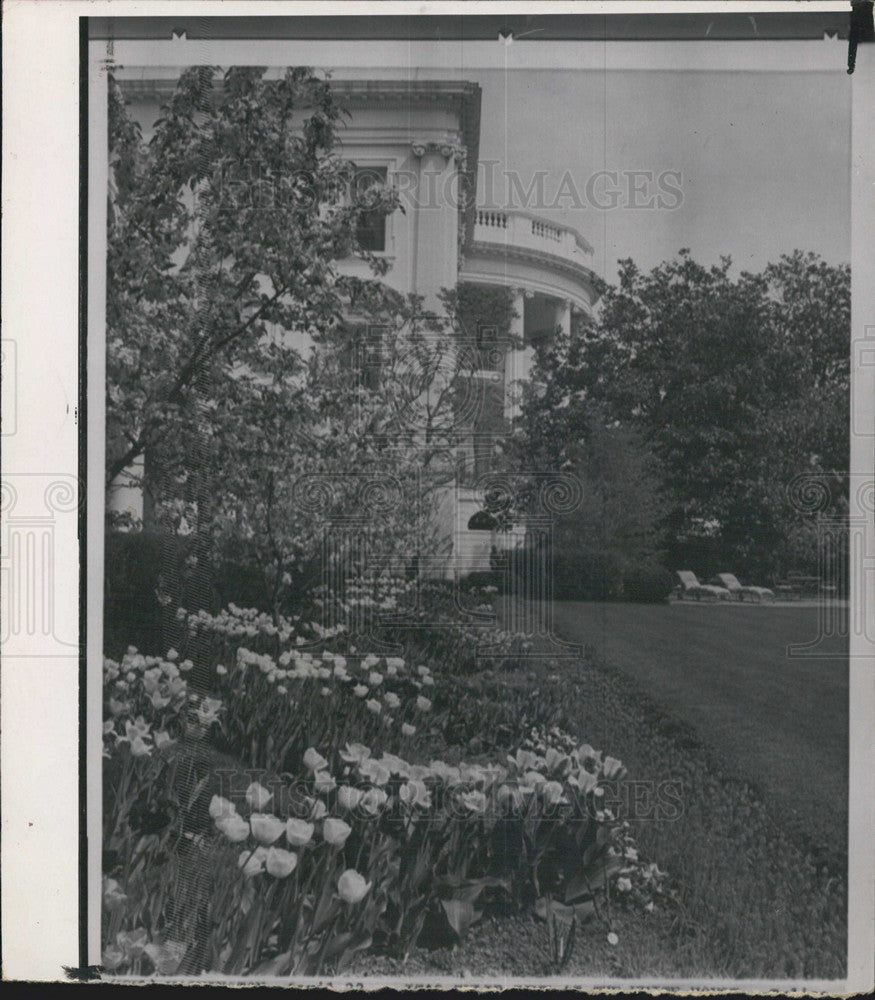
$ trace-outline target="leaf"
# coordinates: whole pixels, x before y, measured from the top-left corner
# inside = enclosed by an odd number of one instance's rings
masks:
[[[254,976],[279,976],[286,975],[290,972],[292,963],[292,954],[290,950],[278,955],[262,963],[253,969],[251,974]]]
[[[571,879],[566,887],[565,894],[565,902],[569,903],[581,898],[591,897],[597,891],[603,887],[611,876],[617,873],[622,866],[622,859],[615,857],[611,857],[603,864],[598,864]]]
[[[541,920],[547,920],[549,911],[559,921],[570,923],[575,918],[581,922],[591,919],[595,914],[595,903],[591,900],[571,905],[567,905],[554,900],[549,903],[546,897],[541,897],[535,902],[534,913]]]
[[[186,811],[190,811],[209,779],[209,775],[207,775],[197,783],[189,799],[186,809]]]
[[[480,913],[474,909],[473,903],[459,899],[439,900],[443,911],[450,926],[459,939],[463,939],[470,927],[479,917]]]

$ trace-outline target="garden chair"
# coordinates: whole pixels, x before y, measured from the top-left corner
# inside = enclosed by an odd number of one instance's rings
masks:
[[[721,573],[716,575],[715,580],[728,590],[731,596],[740,601],[747,599],[760,603],[766,599],[774,601],[775,595],[771,589],[757,586],[745,586],[740,583],[736,576],[730,573]]]
[[[700,583],[693,571],[675,571],[681,583],[681,598],[692,597],[699,601],[703,597],[726,600],[730,598],[730,592],[725,587]]]

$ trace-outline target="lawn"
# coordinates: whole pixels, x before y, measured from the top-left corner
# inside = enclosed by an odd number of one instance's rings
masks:
[[[847,802],[848,676],[847,641],[836,637],[823,641],[823,651],[838,658],[788,656],[788,646],[809,641],[817,632],[817,607],[780,607],[684,603],[658,605],[558,602],[553,613],[558,634],[591,648],[606,665],[631,679],[660,708],[692,733],[718,757],[725,774],[751,782],[787,825],[839,859],[845,852]]]

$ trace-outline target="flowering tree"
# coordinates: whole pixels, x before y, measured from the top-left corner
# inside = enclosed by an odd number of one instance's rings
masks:
[[[330,521],[356,511],[364,483],[378,492],[398,485],[401,495],[376,502],[384,560],[397,567],[440,548],[442,542],[429,527],[442,488],[451,483],[459,381],[478,363],[459,343],[461,324],[455,296],[447,292],[440,314],[426,312],[418,298],[398,296],[379,281],[386,263],[360,247],[356,233],[363,213],[387,214],[397,208],[397,195],[383,186],[353,192],[354,167],[338,153],[342,114],[327,83],[303,69],[290,69],[278,80],[267,80],[260,69],[230,69],[219,88],[212,67],[185,71],[147,143],[128,113],[119,86],[110,87],[110,191],[107,326],[107,486],[131,476],[132,463],[145,462],[138,474],[153,520],[168,519],[173,531],[197,534],[192,561],[217,556],[255,568],[267,585],[264,601],[273,609],[299,568],[313,562]],[[369,262],[372,274],[365,279],[344,274],[340,262],[355,254]]]
[[[202,434],[213,396],[227,385],[230,374],[268,368],[280,379],[301,367],[300,344],[305,337],[317,340],[336,325],[348,305],[378,293],[373,281],[340,277],[335,263],[355,252],[369,260],[376,276],[381,263],[356,245],[356,224],[363,211],[390,211],[396,203],[392,192],[372,187],[363,198],[349,198],[353,166],[337,153],[337,130],[342,116],[327,83],[301,68],[289,69],[280,80],[265,81],[262,69],[231,68],[217,89],[213,67],[197,67],[183,73],[147,144],[127,111],[119,87],[111,81],[109,115],[111,182],[108,242],[107,367],[108,484],[144,455],[151,455],[165,476],[191,467],[192,440]],[[270,335],[276,329],[296,334],[295,340]]]

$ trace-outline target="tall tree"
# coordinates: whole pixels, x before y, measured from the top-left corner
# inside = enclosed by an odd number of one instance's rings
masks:
[[[300,365],[300,342],[319,339],[340,322],[345,310],[380,293],[374,282],[342,276],[336,263],[356,252],[370,262],[376,276],[385,265],[356,244],[356,224],[362,212],[388,212],[396,206],[395,194],[376,185],[362,198],[349,198],[354,167],[338,153],[338,127],[343,117],[327,83],[303,68],[289,69],[279,80],[265,80],[263,69],[231,68],[217,87],[214,67],[198,67],[184,71],[147,144],[128,112],[119,86],[110,81],[109,130],[111,178],[108,243],[107,370],[108,484],[145,453],[159,449],[165,475],[200,433],[209,388],[226,380],[229,367],[245,371],[263,367],[267,358],[276,375],[288,374]],[[294,340],[274,337],[277,329],[294,335]]]
[[[605,288],[598,319],[580,323],[568,343],[560,340],[541,364],[542,396],[532,395],[526,413],[533,434],[561,449],[578,434],[584,415],[599,411],[604,422],[637,430],[661,462],[673,505],[667,520],[672,561],[695,561],[705,573],[731,565],[751,574],[770,574],[787,569],[795,557],[788,540],[798,534],[800,516],[788,499],[788,489],[795,476],[808,472],[834,472],[839,478],[847,469],[849,314],[849,268],[829,265],[815,255],[795,252],[757,274],[732,275],[729,257],[708,269],[683,252],[644,275],[631,260],[621,261],[618,285]]]

